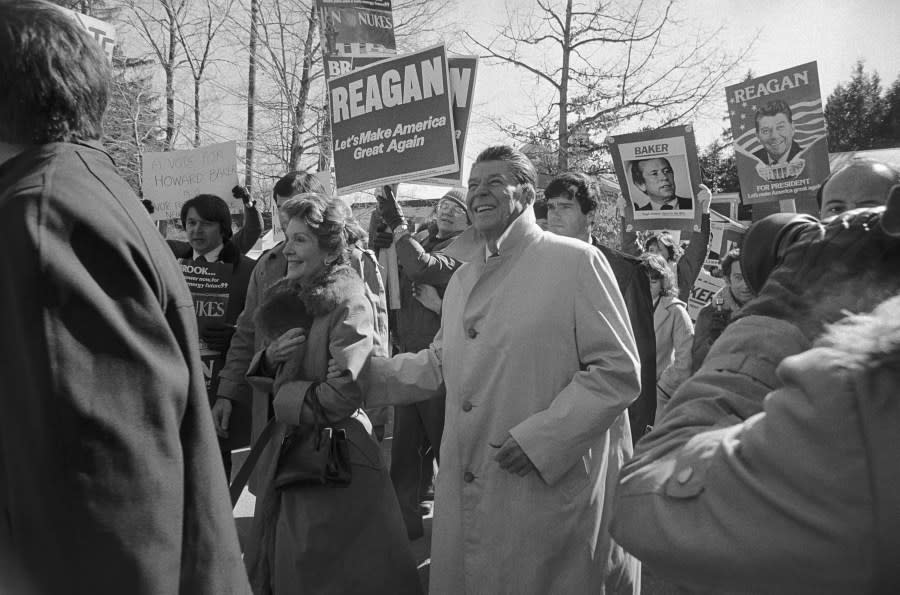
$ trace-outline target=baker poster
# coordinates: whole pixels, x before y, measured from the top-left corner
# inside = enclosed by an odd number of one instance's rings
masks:
[[[155,208],[153,219],[164,220],[179,218],[181,207],[186,201],[201,193],[212,194],[224,199],[233,212],[242,212],[243,204],[239,199],[233,198],[231,190],[238,183],[237,170],[237,154],[235,140],[194,149],[160,152],[147,152],[142,155],[142,186],[143,198],[153,201]]]
[[[821,183],[829,174],[827,139],[816,61],[725,87],[726,91],[737,165],[743,201],[749,204],[782,200],[813,197]]]
[[[610,139],[610,146],[617,175],[626,203],[626,222],[634,225],[635,230],[668,229],[692,230],[697,212],[694,197],[699,190],[700,170],[692,127],[688,125],[617,136]]]
[[[454,172],[441,176],[420,180],[422,182],[450,186],[463,186],[461,165],[464,158],[466,137],[471,114],[471,108],[477,71],[478,57],[474,56],[448,56],[449,81],[452,97],[452,114],[455,131],[458,161],[460,167]]]
[[[212,324],[220,324],[224,322],[229,300],[230,288],[233,272],[233,264],[218,262],[201,262],[183,259],[181,265],[183,275],[191,292],[201,337],[203,329]],[[200,350],[207,390],[212,395],[217,387],[212,384],[218,380],[218,373],[224,364],[226,354],[210,349],[200,338]]]
[[[325,54],[343,56],[388,55],[396,53],[391,0],[316,0],[319,14]]]
[[[384,60],[327,81],[337,193],[341,194],[398,182],[412,181],[458,171],[457,146],[451,110],[451,96],[445,46],[439,45],[418,52]]]

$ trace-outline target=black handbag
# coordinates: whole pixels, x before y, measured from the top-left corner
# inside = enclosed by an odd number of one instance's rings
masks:
[[[313,486],[345,487],[350,484],[352,478],[348,439],[345,429],[325,425],[326,419],[321,405],[316,397],[308,395],[307,400],[313,408],[315,423],[312,428],[308,426],[293,426],[283,440],[279,454],[274,480],[275,489],[284,489],[290,487]]]

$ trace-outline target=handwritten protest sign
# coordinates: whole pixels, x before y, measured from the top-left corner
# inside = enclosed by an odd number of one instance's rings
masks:
[[[452,112],[456,138],[458,161],[461,165],[464,157],[467,132],[471,114],[471,104],[474,93],[474,86],[476,78],[478,60],[478,56],[449,56],[448,61],[450,87],[452,95]],[[456,171],[443,176],[438,176],[422,180],[419,182],[453,186],[463,186],[461,167],[458,167]]]
[[[337,193],[351,192],[391,183],[417,180],[458,170],[457,149],[451,111],[451,97],[445,47],[440,45],[418,52],[385,60],[327,81]]]
[[[690,231],[699,209],[695,209],[694,198],[700,183],[700,170],[692,126],[678,126],[659,130],[622,135],[609,139],[616,173],[626,201],[626,221],[639,230],[666,228]]]
[[[325,55],[354,56],[375,54],[386,55],[395,53],[396,47],[393,26],[391,0],[317,0],[317,5],[324,44]]]
[[[116,39],[116,35],[115,26],[100,20],[78,12],[64,8],[61,9],[75,20],[98,42],[110,61],[112,63]]]
[[[186,259],[181,261],[182,273],[192,294],[198,326],[201,332],[210,325],[224,322],[229,300],[233,269],[232,264],[217,262],[197,262]],[[211,349],[200,339],[200,350],[208,394],[215,394],[218,380],[218,373],[224,365],[225,354]]]
[[[236,142],[231,141],[194,149],[162,152],[149,152],[143,154],[142,165],[142,187],[143,197],[152,201],[155,207],[154,219],[166,219],[179,218],[181,206],[188,200],[200,193],[213,194],[225,200],[234,211],[239,212],[242,207],[241,201],[232,197],[231,189],[238,183],[237,173]]]
[[[725,286],[725,280],[714,277],[702,269],[691,290],[687,306],[688,314],[695,324],[700,311],[704,306],[711,302],[715,293]]]
[[[829,172],[826,132],[816,63],[812,62],[726,87],[726,92],[734,141],[735,153],[743,201],[749,204],[812,197]]]

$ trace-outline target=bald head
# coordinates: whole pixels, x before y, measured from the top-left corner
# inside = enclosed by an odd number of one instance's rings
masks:
[[[819,192],[820,219],[824,220],[849,210],[885,205],[890,189],[900,182],[900,172],[885,163],[871,160],[854,160],[848,165],[830,176],[824,183]]]

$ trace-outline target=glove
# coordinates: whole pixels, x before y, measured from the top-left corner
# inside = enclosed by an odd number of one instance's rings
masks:
[[[232,188],[232,194],[234,198],[242,200],[245,205],[249,203],[251,199],[250,194],[246,187],[237,185]]]
[[[395,194],[393,187],[389,185],[384,185],[382,194],[376,197],[382,220],[393,230],[406,223]]]
[[[232,337],[235,332],[235,326],[223,323],[212,323],[201,330],[200,336],[210,349],[223,353],[227,351]]]
[[[393,233],[385,226],[379,226],[379,227],[370,239],[370,249],[377,250],[384,249],[390,247],[393,241]]]
[[[759,315],[774,317],[793,323],[812,341],[820,334],[825,325],[843,318],[847,312],[868,312],[887,298],[900,292],[900,237],[894,237],[882,225],[882,219],[892,220],[884,207],[851,211],[824,224],[809,224],[792,231],[793,236],[781,241],[782,246],[788,242],[784,255],[763,286],[758,296],[740,310],[740,316]]]

